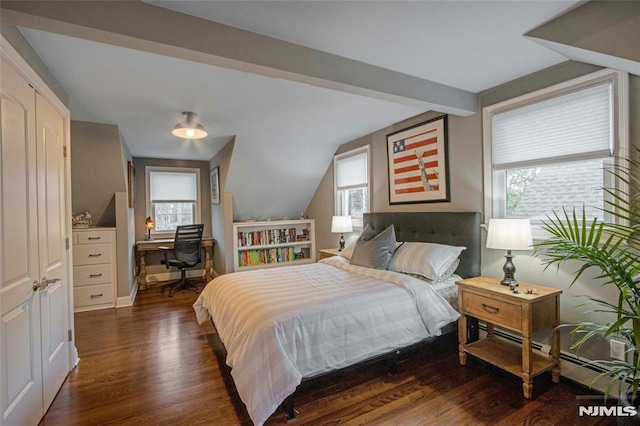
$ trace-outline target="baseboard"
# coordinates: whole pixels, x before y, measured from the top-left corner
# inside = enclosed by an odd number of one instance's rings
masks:
[[[126,296],[118,297],[116,301],[116,308],[129,307],[133,306],[137,293],[139,285],[137,281],[138,280],[134,280],[134,285],[131,291],[130,295]]]

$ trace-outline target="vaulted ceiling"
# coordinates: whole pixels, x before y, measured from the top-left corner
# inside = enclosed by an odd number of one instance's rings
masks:
[[[2,23],[16,25],[68,94],[72,119],[118,125],[133,156],[208,160],[231,139],[235,138],[233,159],[225,190],[233,193],[235,218],[251,215],[291,216],[306,206],[339,145],[430,109],[463,116],[475,113],[477,92],[566,60],[572,52],[549,49],[548,33],[526,34],[577,5],[577,1],[343,1],[169,1],[15,2],[2,0]],[[195,111],[210,136],[197,142],[176,139],[170,131],[186,111]]]

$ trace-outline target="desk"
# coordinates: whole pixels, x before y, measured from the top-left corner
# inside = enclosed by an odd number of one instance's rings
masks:
[[[148,284],[146,280],[147,275],[145,257],[145,253],[149,251],[160,251],[160,246],[168,247],[172,250],[174,242],[174,239],[153,239],[151,240],[142,240],[136,242],[136,250],[138,251],[140,258],[139,277],[139,288],[142,288],[143,285],[146,290]],[[218,275],[212,268],[211,261],[212,251],[213,253],[214,242],[212,237],[204,237],[202,240],[202,247],[205,252],[205,279],[208,282]],[[211,247],[211,255],[209,249]]]

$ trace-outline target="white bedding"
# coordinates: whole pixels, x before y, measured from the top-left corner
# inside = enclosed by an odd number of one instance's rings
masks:
[[[210,282],[195,302],[194,307],[199,322],[204,323],[212,317],[219,335],[227,350],[227,360],[238,392],[255,424],[261,425],[296,388],[303,378],[348,366],[368,358],[410,345],[428,337],[439,335],[442,327],[456,320],[459,315],[429,284],[407,275],[385,270],[375,270],[352,265],[342,257],[331,257],[314,264],[258,270],[222,275]]]

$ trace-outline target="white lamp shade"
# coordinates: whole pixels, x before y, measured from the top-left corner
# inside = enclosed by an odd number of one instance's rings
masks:
[[[333,216],[332,223],[331,232],[336,233],[341,233],[352,232],[353,230],[351,216]]]
[[[528,250],[532,248],[533,242],[530,223],[529,219],[490,219],[489,223],[486,247],[492,249],[515,250]]]

